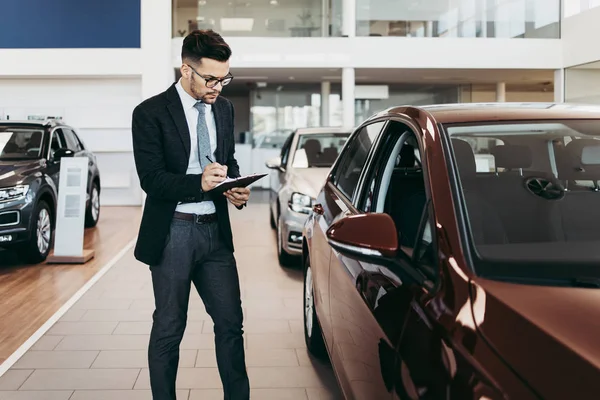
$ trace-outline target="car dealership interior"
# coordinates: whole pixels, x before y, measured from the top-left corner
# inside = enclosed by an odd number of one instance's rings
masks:
[[[556,399],[595,398],[600,388],[600,301],[600,213],[600,48],[592,43],[600,33],[600,0],[133,0],[75,1],[10,0],[2,7],[0,30],[0,400],[181,400],[240,399],[229,363],[243,359],[252,400]],[[204,228],[210,243],[225,243],[230,219],[236,301],[240,299],[243,324],[232,328],[223,304],[229,287],[185,274],[178,263],[165,265],[166,252],[146,263],[162,247],[182,253]],[[182,53],[192,36],[216,31],[232,50],[223,75],[198,73]],[[204,90],[219,88],[206,131],[210,156],[203,157],[201,128],[190,124],[186,100],[201,80]],[[168,268],[188,283],[179,312],[166,312],[159,302]],[[171,395],[159,394],[159,355],[169,352]],[[226,181],[205,188],[206,171],[214,164],[227,166]],[[214,199],[216,221],[191,211],[184,223],[181,214],[208,201]],[[221,197],[229,189],[250,188],[249,199],[241,205]],[[179,332],[158,338],[161,324],[180,326]],[[243,346],[223,345],[225,335],[241,335]],[[194,247],[193,265],[224,268],[200,259]],[[184,236],[173,228],[185,223],[197,229]],[[199,288],[207,286],[218,295],[215,302]],[[177,103],[158,103],[163,92]]]

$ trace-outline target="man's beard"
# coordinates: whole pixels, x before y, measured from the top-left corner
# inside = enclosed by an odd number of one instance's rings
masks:
[[[212,91],[208,93],[203,94],[199,94],[197,90],[196,91],[197,85],[196,83],[192,81],[190,86],[191,90],[191,91],[196,99],[197,100],[205,100],[207,96],[217,96],[221,93],[217,91]]]

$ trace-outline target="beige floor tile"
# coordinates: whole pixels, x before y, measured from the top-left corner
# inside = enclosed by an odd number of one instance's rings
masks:
[[[119,322],[104,322],[82,321],[69,322],[59,321],[48,331],[47,335],[71,335],[78,334],[76,335],[95,334],[112,334]]]
[[[148,348],[149,335],[71,335],[66,337],[54,348],[57,350],[144,350]]]
[[[302,317],[302,308],[291,307],[287,307],[282,305],[272,305],[266,304],[262,306],[248,307],[247,306],[245,315],[247,318],[258,319],[297,319]]]
[[[147,350],[115,350],[113,351],[101,351],[90,368],[148,368],[148,354]],[[179,367],[194,367],[196,360],[197,350],[180,350],[180,358]]]
[[[253,388],[292,388],[321,387],[325,386],[325,382],[319,378],[318,374],[314,368],[297,366],[293,367],[248,367],[248,374]]]
[[[177,383],[177,389],[218,389],[222,388],[220,377],[217,368],[181,368],[178,370]],[[149,380],[148,369],[143,369],[134,387],[135,390],[142,389],[150,389],[150,384]]]
[[[78,368],[89,368],[92,364],[98,355],[99,351],[29,351],[18,360],[13,367],[15,369],[45,369]]]
[[[343,400],[341,393],[337,390],[334,391],[326,388],[306,388],[306,392],[309,400]]]
[[[68,400],[152,400],[152,395],[150,390],[95,390],[93,391],[79,390],[74,392],[73,396]],[[189,390],[177,390],[177,400],[188,400],[189,396]]]
[[[121,389],[132,389],[140,371],[139,369],[45,369],[43,370],[35,370],[22,386],[22,390],[79,390],[83,389],[94,390]]]
[[[214,334],[192,334],[186,332],[182,340],[180,347],[182,349],[215,349]]]
[[[63,340],[64,336],[53,336],[45,335],[38,340],[31,348],[30,350],[37,351],[37,350],[44,351],[54,350],[59,343]]]
[[[118,291],[107,291],[101,295],[100,299],[124,299],[128,300],[145,299],[153,299],[153,293],[151,290],[143,289],[144,290],[130,291],[126,290]],[[136,279],[134,278],[128,278],[124,277],[122,278],[127,280],[131,279]]]
[[[303,334],[295,333],[283,333],[281,334],[250,334],[246,335],[247,347],[250,349],[293,349],[305,347],[305,343]]]
[[[263,333],[290,333],[290,329],[289,325],[285,319],[244,319],[244,333],[252,333],[256,334]],[[213,333],[214,324],[210,321],[205,321],[203,333]]]
[[[217,366],[216,358],[216,354],[214,349],[202,349],[197,351],[196,361],[194,366],[202,368],[216,368]]]
[[[123,322],[119,322],[113,334],[125,335],[130,334],[150,334],[152,326],[152,321],[125,321]],[[188,321],[185,332],[191,334],[198,334],[203,333],[203,326],[208,322],[204,321]],[[212,331],[206,332],[211,333]]]
[[[151,278],[147,267],[136,261],[131,250],[66,313],[50,332],[39,340],[12,369],[0,379],[0,400],[151,400],[147,363],[147,350],[154,304]],[[328,400],[341,398],[330,367],[308,355],[304,343],[302,319],[302,273],[299,267],[282,268],[276,260],[275,235],[268,225],[256,221],[269,221],[267,204],[252,204],[247,212],[237,213],[232,208],[232,218],[243,303],[246,356],[252,391],[252,400]],[[190,298],[187,327],[182,344],[177,386],[182,391],[177,400],[221,400],[223,395],[215,357],[213,324],[193,286]],[[40,390],[23,392],[33,387]]]
[[[79,321],[84,314],[85,314],[85,310],[83,309],[71,309],[65,313],[60,319],[59,321],[67,321],[65,322]]]
[[[71,395],[74,393],[71,391],[46,391],[42,392],[36,391],[5,391],[7,392],[0,391],[0,400],[72,400]]]
[[[298,361],[300,366],[305,366],[309,367],[314,365],[316,361],[314,359],[309,353],[307,349],[304,347],[305,348],[301,348],[295,349],[297,355]]]
[[[303,306],[303,301],[302,292],[299,292],[297,297],[295,298],[284,298],[283,300],[286,307],[299,309],[302,312],[304,305]]]
[[[7,391],[18,390],[27,379],[35,370],[30,369],[26,370],[10,369],[0,377],[0,391]]]
[[[112,321],[116,322],[125,321],[151,321],[152,317],[152,310],[137,310],[127,309],[125,310],[87,310],[85,314],[82,316],[81,321]]]
[[[294,350],[292,349],[248,349],[246,352],[246,362],[248,367],[275,367],[280,366],[284,367],[291,366],[298,366],[298,359]]]
[[[307,400],[306,390],[302,388],[271,389],[270,389],[251,388],[251,400]],[[202,390],[191,390],[191,392],[189,400],[223,400],[223,394],[222,390],[208,389]]]
[[[92,300],[80,301],[76,303],[73,307],[73,309],[98,310],[120,310],[129,309],[134,300],[128,299],[94,299]]]
[[[190,391],[190,395],[189,400],[223,400],[224,397],[222,389],[195,389]],[[254,398],[251,399],[254,400]]]
[[[294,320],[289,320],[289,323],[290,329],[292,333],[300,333],[304,334],[304,321],[301,319],[296,319]]]

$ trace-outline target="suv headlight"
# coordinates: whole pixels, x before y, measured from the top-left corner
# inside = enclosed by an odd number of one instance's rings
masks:
[[[27,194],[29,189],[29,185],[19,185],[14,187],[4,188],[0,189],[0,201],[9,201],[18,200],[25,197]]]
[[[310,196],[300,193],[293,193],[290,200],[289,205],[290,209],[296,212],[308,214],[312,211],[311,207],[313,202]]]

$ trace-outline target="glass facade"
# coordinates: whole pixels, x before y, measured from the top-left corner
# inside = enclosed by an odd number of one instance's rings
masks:
[[[566,18],[586,11],[593,8],[600,6],[600,0],[563,0],[563,17]]]
[[[443,37],[528,38],[559,38],[560,32],[561,0],[435,0],[408,2],[401,2],[397,0],[356,0],[356,36]],[[341,36],[344,0],[266,0],[259,2],[232,0],[173,0],[173,36],[184,36],[194,29],[211,28],[226,36],[267,37],[308,37]],[[600,0],[565,0],[564,9],[565,17],[599,5]]]
[[[560,0],[460,0],[454,1],[440,0],[418,1],[408,3],[395,0],[357,0],[357,36],[443,37],[453,37],[520,38],[558,38],[560,33]]]
[[[330,24],[329,20],[330,8],[329,0],[265,0],[260,2],[233,0],[173,0],[174,13],[173,30],[173,36],[184,36],[196,29],[213,29],[227,37],[239,36],[254,37],[310,37],[329,36]]]
[[[294,129],[301,127],[316,127],[321,125],[321,94],[319,85],[288,85],[277,88],[257,91],[251,100],[250,115],[251,136],[254,147],[267,148],[280,148],[287,137]],[[458,102],[459,96],[459,85],[423,85],[395,84],[389,86],[389,97],[384,99],[355,99],[355,124],[359,124],[375,113],[390,107],[406,104],[420,105]],[[329,126],[343,126],[342,115],[341,84],[332,83],[329,101]]]

